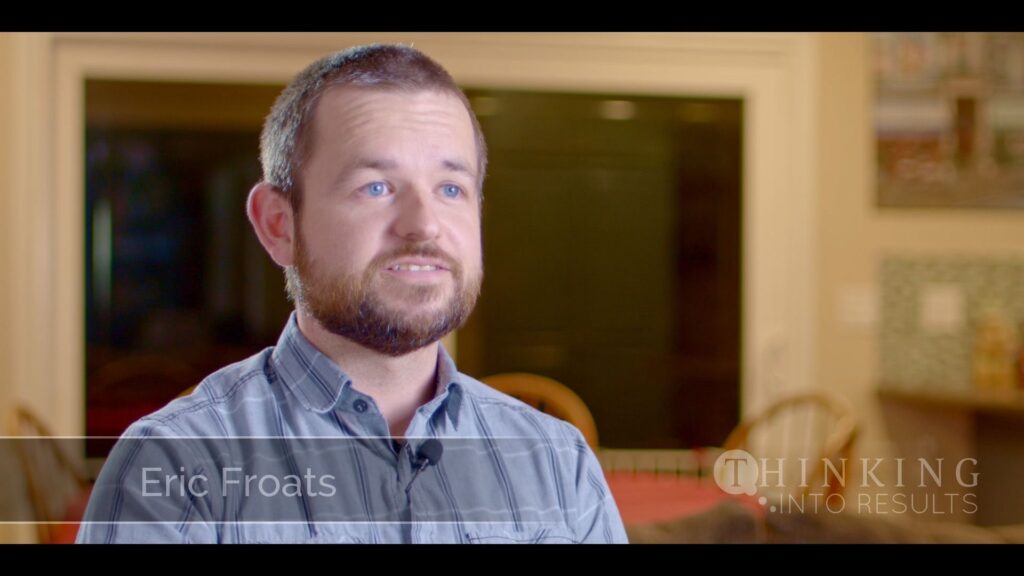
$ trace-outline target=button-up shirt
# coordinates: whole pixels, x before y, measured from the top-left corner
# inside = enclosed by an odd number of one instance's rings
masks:
[[[478,542],[627,543],[623,524],[596,457],[577,428],[499,392],[458,371],[442,345],[438,347],[436,396],[416,410],[402,444],[391,440],[387,423],[372,397],[357,390],[345,372],[304,337],[293,312],[276,346],[210,375],[193,393],[134,423],[118,441],[99,476],[78,537],[79,542],[359,542],[363,543]]]

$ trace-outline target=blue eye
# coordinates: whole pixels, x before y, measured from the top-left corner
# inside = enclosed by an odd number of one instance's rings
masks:
[[[368,195],[372,197],[378,197],[382,196],[387,193],[388,189],[387,184],[383,182],[375,182],[370,184],[365,187]]]
[[[462,189],[456,185],[449,184],[443,186],[442,191],[445,196],[449,198],[455,198],[459,197],[462,193]]]

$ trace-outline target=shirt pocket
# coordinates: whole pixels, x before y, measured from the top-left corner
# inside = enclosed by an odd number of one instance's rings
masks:
[[[522,527],[517,528],[513,526],[481,526],[467,529],[465,535],[468,542],[474,544],[574,544],[578,542],[573,532],[564,526]]]

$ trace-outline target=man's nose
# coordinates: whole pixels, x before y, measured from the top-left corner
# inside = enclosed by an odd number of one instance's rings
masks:
[[[437,239],[440,232],[440,224],[429,192],[416,187],[405,190],[397,203],[398,212],[394,224],[395,234],[409,241],[419,242]]]

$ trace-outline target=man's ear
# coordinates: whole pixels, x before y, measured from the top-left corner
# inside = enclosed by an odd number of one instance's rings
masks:
[[[295,234],[296,230],[294,213],[290,202],[279,189],[265,182],[260,182],[253,187],[249,194],[247,202],[247,214],[259,240],[274,262],[283,267],[292,265],[294,260]]]

